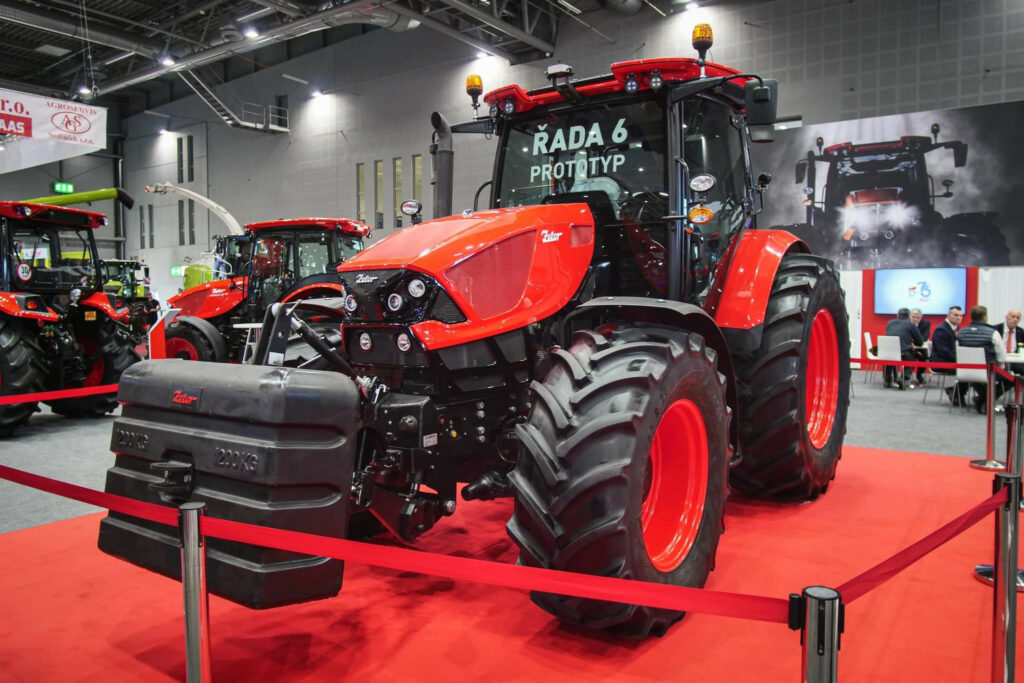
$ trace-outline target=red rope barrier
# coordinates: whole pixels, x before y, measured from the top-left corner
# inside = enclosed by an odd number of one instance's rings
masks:
[[[0,406],[30,402],[55,400],[118,392],[118,384],[109,384],[98,386],[88,387],[55,391],[8,395],[0,397]]]
[[[966,530],[983,519],[1008,499],[1008,491],[1004,488],[989,498],[907,548],[898,552],[882,562],[841,585],[836,589],[841,595],[844,602],[848,604],[889,580],[912,564]]]
[[[785,599],[762,596],[754,596],[541,569],[369,544],[235,522],[204,516],[201,522],[201,532],[211,537],[314,555],[324,556],[403,571],[410,571],[525,590],[534,590],[678,610],[780,623],[788,623],[788,603]],[[0,465],[0,478],[58,495],[170,526],[177,526],[178,510],[172,508],[100,492]]]
[[[861,358],[853,358],[849,361],[853,363],[887,365],[897,365],[901,367],[919,367],[933,369],[984,369],[988,366],[984,364],[971,363],[927,362],[920,361]]]

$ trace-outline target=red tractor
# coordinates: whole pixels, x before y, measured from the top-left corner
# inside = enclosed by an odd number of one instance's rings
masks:
[[[236,271],[239,275],[197,285],[167,299],[171,307],[180,309],[180,313],[166,329],[166,352],[168,357],[192,360],[224,362],[243,360],[247,332],[245,326],[261,322],[269,304],[308,298],[340,296],[341,285],[335,269],[340,263],[362,250],[364,238],[370,234],[371,226],[347,218],[305,218],[275,220],[246,224],[247,238],[229,241],[234,253],[225,253],[224,257],[244,261]]]
[[[113,294],[103,292],[104,280],[93,231],[108,221],[103,214],[28,202],[0,202],[0,395],[34,393],[117,383],[123,371],[138,359],[127,323],[130,311]],[[47,401],[54,412],[71,416],[102,416],[119,405],[112,393]],[[0,406],[0,436],[10,435],[37,410],[37,402]]]
[[[817,154],[812,150],[796,164],[796,182],[804,186],[807,225],[793,227],[823,237],[844,266],[856,268],[878,268],[951,265],[972,266],[1008,264],[1009,253],[1004,236],[994,221],[996,214],[991,212],[961,213],[945,218],[935,209],[935,200],[953,198],[953,180],[943,180],[944,192],[936,193],[935,183],[927,168],[926,156],[937,150],[952,151],[954,168],[966,166],[968,145],[960,141],[937,142],[940,128],[936,122],[931,127],[932,136],[902,136],[897,140],[859,144],[845,142],[824,147],[823,137],[816,138]],[[827,164],[826,178],[819,195],[817,183],[817,163]]]
[[[711,30],[699,26],[700,59],[643,59],[613,64],[609,75],[575,81],[564,64],[549,69],[550,87],[527,91],[513,84],[485,95],[490,115],[449,130],[496,134],[499,142],[489,207],[414,224],[340,265],[345,300],[271,307],[253,364],[228,374],[214,365],[149,363],[122,382],[125,418],[115,426],[116,466],[108,472],[107,491],[152,501],[204,501],[211,515],[329,535],[362,534],[368,512],[398,538],[411,541],[455,510],[461,481],[463,500],[514,497],[514,513],[507,527],[525,565],[677,585],[702,586],[713,566],[730,485],[753,494],[798,502],[817,498],[834,477],[845,432],[850,375],[847,312],[835,269],[789,233],[754,229],[768,177],[753,178],[747,138],[763,139],[775,118],[777,84],[704,60]],[[255,608],[331,596],[341,587],[341,562],[210,540],[210,590]],[[637,637],[663,632],[681,613],[538,592],[535,602],[564,621]],[[112,513],[100,526],[101,549],[172,577],[179,571],[174,531]],[[450,204],[452,148],[448,125],[435,113],[435,213]],[[319,353],[319,365],[335,372],[276,366],[295,333]],[[341,347],[316,333],[296,314],[302,309],[342,322]],[[476,102],[483,91],[477,78],[466,88]],[[187,408],[174,403],[181,396],[197,397]],[[239,410],[236,396],[255,397]]]

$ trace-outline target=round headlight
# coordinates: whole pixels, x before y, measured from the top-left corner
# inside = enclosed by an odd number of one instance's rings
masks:
[[[391,293],[387,299],[387,306],[390,312],[398,312],[402,307],[404,303],[404,299],[399,293]]]
[[[410,280],[407,286],[407,290],[410,295],[415,298],[421,298],[426,292],[426,285],[421,279],[417,278]]]
[[[516,109],[514,100],[511,98],[507,98],[503,103],[502,107],[505,114],[510,115],[514,113]]]
[[[397,337],[396,341],[398,349],[403,353],[408,352],[411,348],[411,341],[409,336],[405,333],[400,333]]]
[[[344,304],[345,309],[350,313],[355,312],[358,306],[358,303],[354,295],[349,294],[349,295],[345,297]]]
[[[651,74],[649,78],[649,85],[652,90],[658,90],[664,85],[664,81],[662,76],[659,70],[654,70]]]
[[[625,82],[625,89],[627,93],[631,94],[635,94],[638,90],[639,84],[634,73],[630,73],[627,78]]]
[[[496,118],[499,113],[499,108],[497,104],[490,104],[489,110],[489,114],[491,118]]]
[[[371,335],[367,332],[363,332],[358,336],[358,341],[359,345],[362,350],[367,352],[371,350],[373,345]]]
[[[696,192],[708,192],[716,185],[716,179],[711,174],[698,174],[689,180],[689,185],[690,189]]]

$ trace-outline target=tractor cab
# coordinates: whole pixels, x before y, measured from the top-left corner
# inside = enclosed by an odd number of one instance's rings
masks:
[[[106,217],[101,214],[75,209],[19,202],[0,202],[0,244],[3,250],[2,268],[0,268],[0,288],[5,292],[24,292],[42,295],[48,302],[65,303],[71,298],[86,297],[102,289],[102,275],[93,230],[106,223]]]
[[[103,273],[103,290],[114,294],[126,300],[145,300],[150,292],[149,266],[134,260],[108,259],[101,262]]]
[[[301,298],[303,290],[311,293],[323,285],[338,283],[337,266],[363,249],[363,237],[369,234],[369,225],[345,219],[324,219],[312,218],[278,220],[247,224],[251,241],[245,254],[249,259],[247,285],[247,308],[260,316],[268,304],[290,298]]]
[[[490,204],[495,208],[557,203],[587,203],[595,220],[595,242],[589,286],[594,296],[619,295],[663,297],[703,304],[720,259],[745,228],[753,227],[757,192],[762,189],[749,174],[747,139],[763,140],[766,125],[774,121],[776,84],[706,61],[702,58],[638,60],[613,64],[609,75],[578,81],[570,80],[572,69],[562,64],[548,69],[549,87],[527,92],[515,84],[486,94],[490,125],[501,136]],[[472,128],[473,124],[452,127],[454,132]]]

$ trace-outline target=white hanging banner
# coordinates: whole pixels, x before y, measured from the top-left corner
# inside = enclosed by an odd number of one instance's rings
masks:
[[[0,88],[0,137],[3,141],[3,149],[0,153],[0,173],[10,172],[106,149],[106,108],[87,104],[38,96]]]

